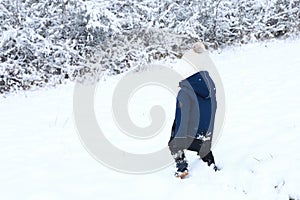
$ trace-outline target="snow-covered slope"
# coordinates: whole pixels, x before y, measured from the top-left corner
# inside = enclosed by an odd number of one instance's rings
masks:
[[[228,49],[219,54],[214,52],[212,56],[222,77],[226,95],[226,119],[221,138],[214,149],[216,160],[222,171],[215,172],[204,164],[192,153],[187,154],[191,168],[191,176],[183,181],[173,177],[174,167],[172,166],[155,173],[142,175],[134,175],[124,174],[108,169],[92,158],[82,145],[76,131],[73,119],[73,84],[68,84],[54,89],[42,90],[0,98],[0,199],[48,200],[57,199],[100,199],[104,200],[117,199],[278,199],[300,199],[300,174],[298,170],[300,166],[300,109],[299,105],[300,67],[300,40],[289,40],[250,45],[240,48]],[[113,87],[121,77],[112,77],[100,83],[98,90],[96,103],[97,119],[102,121],[104,133],[122,149],[134,152],[144,153],[158,149],[165,145],[169,136],[169,129],[174,115],[174,96],[167,91],[160,89],[141,91],[132,100],[140,103],[130,105],[129,109],[131,118],[136,123],[147,124],[149,120],[147,116],[148,108],[155,104],[160,104],[166,108],[168,121],[160,135],[148,141],[135,141],[118,132],[111,115],[110,101]]]

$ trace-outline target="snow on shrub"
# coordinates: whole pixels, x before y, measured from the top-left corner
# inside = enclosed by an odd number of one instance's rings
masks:
[[[94,0],[47,0],[43,1],[31,0],[0,0],[0,93],[23,89],[63,83],[66,79],[84,78],[92,76],[97,78],[102,74],[119,74],[131,68],[139,69],[143,64],[163,59],[168,60],[178,57],[196,41],[201,40],[210,48],[219,48],[223,46],[234,44],[242,44],[251,41],[287,36],[300,30],[300,0],[179,0],[136,0],[128,1],[118,0],[114,1]]]

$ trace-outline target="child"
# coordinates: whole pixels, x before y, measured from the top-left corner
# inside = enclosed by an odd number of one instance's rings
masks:
[[[177,96],[175,119],[172,128],[171,138],[168,145],[172,155],[175,160],[177,170],[174,176],[182,178],[188,175],[188,164],[184,152],[185,149],[197,152],[201,159],[209,165],[214,165],[214,169],[217,170],[212,152],[211,151],[211,144],[213,133],[215,115],[217,106],[215,85],[208,72],[206,71],[201,71],[196,65],[196,68],[185,69],[185,73],[181,73],[184,79],[179,84],[180,89]],[[204,52],[206,47],[201,43],[196,43],[193,48],[195,56]]]

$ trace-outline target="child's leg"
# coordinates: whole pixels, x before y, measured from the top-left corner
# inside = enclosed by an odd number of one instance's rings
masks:
[[[212,151],[210,151],[207,155],[201,158],[203,161],[204,162],[205,162],[209,165],[207,166],[211,166],[213,164],[214,167],[213,167],[215,171],[219,171],[220,169],[216,166],[213,154],[212,155]]]
[[[209,167],[211,164],[215,164],[214,156],[213,155],[211,150],[207,155],[201,158],[202,160],[208,164]]]
[[[176,152],[172,152],[172,155],[176,163],[176,165],[177,171],[175,172],[175,176],[179,177],[183,174],[181,173],[187,173],[188,171],[188,164],[183,150],[179,150],[175,153]]]
[[[188,164],[183,150],[179,150],[179,151],[173,154],[172,155],[176,163],[176,165],[177,171],[184,172],[186,169],[187,171]]]

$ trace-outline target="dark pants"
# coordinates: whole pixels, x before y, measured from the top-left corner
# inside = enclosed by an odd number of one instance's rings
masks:
[[[210,148],[211,148],[211,141],[204,141],[197,139],[185,139],[187,140],[191,140],[187,142],[188,146],[184,148],[184,144],[182,147],[175,146],[174,148],[172,141],[177,139],[173,137],[174,135],[175,134],[171,134],[171,137],[168,144],[169,144],[169,148],[174,159],[175,160],[178,171],[183,171],[187,169],[188,165],[184,152],[184,149],[197,152],[197,156],[198,154],[204,163],[205,162],[210,166],[211,164],[215,164],[215,162],[213,154]],[[172,129],[172,133],[175,131],[175,126],[173,123]],[[215,170],[217,170],[216,165],[215,168]]]
[[[191,138],[190,137],[186,138],[175,138],[174,135],[175,137],[174,131],[175,133],[175,123],[174,121],[171,132],[172,131],[170,139],[168,143],[169,148],[171,152],[171,154],[175,154],[180,150],[188,149],[187,150],[198,152],[196,153],[202,158],[203,158],[210,155],[207,154],[211,154],[211,140],[203,141],[201,139]],[[175,142],[175,140],[179,140],[180,142]],[[174,144],[179,144],[181,143],[181,145],[176,145]]]
[[[188,170],[188,163],[187,161],[183,150],[179,150],[178,152],[174,153],[172,153],[172,155],[175,161],[177,170],[179,172],[183,172],[187,170]],[[205,156],[203,157],[200,156],[203,162],[207,163],[208,166],[214,165],[214,170],[216,171],[219,169],[215,166],[215,162],[214,157],[211,151]]]

